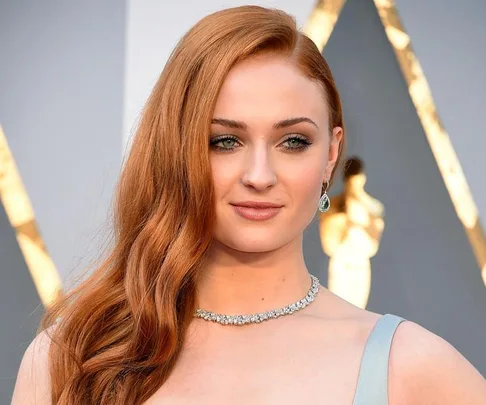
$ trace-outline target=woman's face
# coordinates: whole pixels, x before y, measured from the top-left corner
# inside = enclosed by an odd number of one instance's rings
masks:
[[[216,206],[216,225],[213,237],[219,242],[235,250],[246,252],[264,252],[274,250],[299,237],[315,215],[323,184],[329,178],[338,156],[338,149],[342,134],[341,128],[335,128],[329,133],[328,112],[323,89],[316,83],[307,78],[295,67],[281,56],[261,55],[246,60],[236,65],[229,73],[222,87],[216,103],[210,135],[210,157],[215,188]],[[245,202],[270,203],[277,205],[281,208],[266,209],[242,208],[236,206]]]

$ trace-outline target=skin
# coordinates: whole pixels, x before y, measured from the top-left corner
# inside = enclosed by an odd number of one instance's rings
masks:
[[[248,126],[246,130],[225,127],[218,123],[213,124],[211,137],[230,134],[238,139],[216,144],[232,150],[211,149],[211,162],[216,194],[217,221],[214,233],[215,242],[198,286],[198,307],[226,314],[253,313],[282,307],[303,297],[310,286],[309,273],[303,258],[302,241],[303,231],[315,215],[322,185],[329,177],[335,164],[342,128],[328,129],[327,108],[322,87],[307,78],[290,62],[278,56],[263,55],[243,61],[233,68],[222,87],[214,113],[215,118],[242,121]],[[195,318],[191,324],[182,354],[168,380],[145,404],[234,404],[352,404],[362,353],[371,330],[381,315],[355,307],[320,286],[319,294],[311,305],[293,315],[242,327],[216,324]],[[429,404],[454,405],[460,403],[475,405],[485,404],[486,384],[482,376],[448,343],[415,323],[407,321],[399,326],[394,338],[390,360],[389,405]],[[46,348],[42,333],[27,350],[20,369],[13,404],[33,404],[33,382],[38,386],[37,404],[49,404],[38,398],[49,391],[45,370]],[[237,215],[230,203],[245,200],[269,201],[283,204],[283,209],[272,219],[259,222],[250,221]],[[309,148],[297,151],[284,149],[282,145],[297,146],[299,141],[286,142],[287,137],[296,133],[306,136],[312,143]],[[304,122],[276,130],[274,123],[296,117],[309,117],[317,126]],[[29,366],[36,356],[35,366],[32,372]]]

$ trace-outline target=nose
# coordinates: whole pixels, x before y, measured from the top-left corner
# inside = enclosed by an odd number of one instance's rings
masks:
[[[263,191],[269,187],[275,185],[277,181],[277,177],[272,164],[267,148],[263,146],[248,152],[248,155],[243,175],[241,181],[245,186],[254,188],[259,191]]]

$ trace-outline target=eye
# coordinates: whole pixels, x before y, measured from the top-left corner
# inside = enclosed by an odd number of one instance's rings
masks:
[[[237,137],[232,135],[223,135],[214,137],[210,141],[210,147],[218,151],[225,152],[230,152],[236,148],[236,144],[240,142]],[[283,143],[283,149],[291,151],[300,151],[308,148],[312,143],[308,139],[308,138],[300,134],[293,134],[285,139]]]
[[[303,150],[308,148],[311,144],[308,139],[304,136],[299,134],[294,134],[286,139],[283,143],[288,145],[283,147],[285,148],[283,149],[292,150]]]
[[[238,142],[238,138],[234,136],[230,135],[221,135],[223,136],[218,136],[211,139],[210,142],[210,146],[218,151],[226,152],[231,151],[233,150],[236,142]]]

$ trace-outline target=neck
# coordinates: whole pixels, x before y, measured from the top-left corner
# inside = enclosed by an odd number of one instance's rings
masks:
[[[311,279],[304,262],[301,237],[274,251],[258,253],[252,253],[237,251],[215,241],[209,253],[207,261],[197,285],[197,308],[228,315],[243,315],[272,310],[283,307],[304,297],[307,293],[311,285]]]

